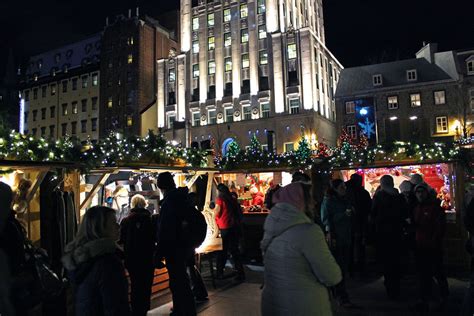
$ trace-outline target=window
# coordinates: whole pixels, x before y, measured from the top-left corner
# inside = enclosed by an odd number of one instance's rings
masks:
[[[132,64],[133,62],[133,54],[128,54],[127,61],[128,64]]]
[[[398,109],[398,96],[389,96],[387,99],[388,109],[391,110]]]
[[[86,133],[87,131],[87,120],[82,120],[81,123],[81,133]]]
[[[216,68],[215,69],[216,65],[215,67],[215,61],[209,61],[208,64],[208,74],[210,75],[215,74]]]
[[[63,137],[65,137],[67,133],[67,123],[62,123],[61,126],[61,133]]]
[[[56,85],[54,84],[50,86],[51,91],[51,95],[54,96],[56,93]]]
[[[266,10],[265,5],[265,0],[258,0],[257,3],[257,12],[258,14],[262,14],[265,13]]]
[[[96,97],[92,97],[91,100],[91,106],[93,111],[96,110],[97,110],[97,106],[98,98]]]
[[[41,137],[45,137],[46,133],[46,127],[41,127]]]
[[[421,95],[418,93],[414,94],[411,94],[410,97],[411,105],[412,107],[416,107],[421,106]]]
[[[127,45],[132,46],[134,44],[134,40],[133,36],[131,36],[127,38]]]
[[[353,101],[349,101],[345,103],[345,110],[346,114],[351,114],[355,113],[355,102]]]
[[[417,79],[417,73],[416,69],[412,70],[407,70],[407,80],[410,81],[416,81]]]
[[[65,93],[67,92],[68,85],[68,81],[62,81],[62,92]]]
[[[126,119],[127,123],[128,128],[129,127],[133,125],[133,119],[132,115],[127,115],[127,121]]]
[[[42,91],[42,96],[43,98],[46,97],[46,93],[47,87],[45,86],[43,86],[41,87]]]
[[[436,105],[442,105],[446,103],[445,93],[444,89],[443,91],[435,91],[434,94],[434,100]]]
[[[295,147],[294,149],[294,143],[290,142],[292,143],[284,143],[284,150],[285,152],[289,152],[294,151]]]
[[[175,82],[176,78],[176,75],[175,68],[171,68],[170,70],[169,68],[168,81],[171,82]]]
[[[41,111],[41,118],[43,121],[46,117],[46,108],[42,108]]]
[[[249,55],[247,54],[242,54],[242,68],[244,69],[249,68]]]
[[[29,98],[30,91],[28,90],[27,89],[24,93],[24,97],[25,101],[29,101],[30,97]]]
[[[470,61],[468,61],[467,64],[467,70],[469,75],[474,74],[474,60]]]
[[[78,113],[78,109],[77,102],[75,101],[73,102],[72,103],[72,114],[76,114]]]
[[[258,28],[258,38],[261,39],[265,39],[267,35],[266,33],[266,29],[265,25],[260,25]]]
[[[98,86],[98,74],[96,73],[94,74],[92,74],[92,86]],[[133,37],[132,40],[133,42]]]
[[[226,72],[228,72],[232,71],[232,59],[231,57],[227,57],[224,59],[225,71]]]
[[[287,47],[288,59],[293,59],[297,58],[296,44],[294,43],[290,44],[288,44]]]
[[[215,48],[215,37],[209,37],[208,40],[208,50],[214,50]]]
[[[65,103],[63,104],[62,105],[62,115],[64,116],[68,114],[68,105],[69,104]]]
[[[107,103],[107,107],[110,108],[112,108],[113,104],[113,100],[112,97],[108,97]]]
[[[193,17],[192,22],[192,30],[195,31],[199,29],[199,17]]]
[[[199,53],[199,42],[197,41],[193,41],[192,45],[192,49],[193,53]]]
[[[251,120],[252,116],[251,111],[251,106],[249,105],[245,106],[243,106],[243,116],[244,120]]]
[[[50,118],[55,118],[55,106],[51,106],[50,109]]]
[[[267,102],[263,103],[261,103],[261,117],[264,118],[269,118],[270,116],[270,104]]]
[[[227,47],[231,46],[231,34],[229,31],[228,33],[224,33],[224,46]]]
[[[87,112],[87,99],[82,99],[81,102],[81,112]]]
[[[224,9],[223,12],[223,22],[230,22],[231,20],[231,12],[229,7],[228,9]]]
[[[37,132],[37,129],[36,128],[32,128],[32,135],[35,136],[36,136]]]
[[[200,122],[201,118],[200,112],[193,112],[192,115],[192,126],[196,126],[194,127],[200,126]]]
[[[37,117],[38,110],[37,112],[37,110],[33,110],[33,121],[36,121]]]
[[[38,96],[38,90],[39,89],[35,88],[33,90],[33,99],[36,100]],[[0,98],[0,99],[1,100],[3,97]]]
[[[130,83],[132,82],[132,75],[130,71],[128,71],[127,74],[127,82]]]
[[[72,81],[72,90],[77,90],[77,84],[78,78],[73,78]]]
[[[92,120],[91,118],[91,131],[97,131],[97,118],[93,118]]]
[[[198,78],[199,76],[199,64],[194,64],[193,67],[193,78]]]
[[[50,125],[49,128],[49,133],[50,137],[55,137],[55,125]]]
[[[240,18],[242,19],[247,18],[248,14],[248,9],[247,4],[241,4],[240,7]]]
[[[214,17],[214,13],[209,13],[207,16],[207,23],[208,27],[212,27],[215,25],[214,21],[215,23]]]
[[[212,109],[214,110],[208,110],[208,123],[211,124],[216,124],[217,122],[217,117],[216,110]]]
[[[471,112],[474,113],[474,89],[471,89],[469,92],[470,102]]]
[[[268,64],[268,55],[266,50],[261,50],[263,51],[259,51],[259,63],[260,65],[264,65]]]
[[[225,108],[225,122],[229,122],[227,123],[233,122],[233,115],[234,113],[233,108]]]
[[[357,138],[357,132],[356,125],[348,125],[346,128],[346,129],[348,136],[349,136],[353,139]]]
[[[376,86],[381,86],[383,83],[383,79],[381,74],[375,74],[377,75],[373,75],[373,85]]]
[[[292,114],[297,114],[299,113],[300,103],[299,99],[290,99],[289,102],[289,113]]]
[[[88,76],[82,76],[82,88],[87,88],[88,84]]]
[[[442,116],[440,117],[436,117],[436,132],[439,133],[447,133],[448,131],[448,127],[447,118],[446,116]]]
[[[76,135],[77,131],[77,122],[71,122],[71,133],[72,135]]]
[[[247,43],[249,39],[248,29],[246,27],[245,29],[241,29],[241,43]]]
[[[133,99],[134,93],[133,91],[129,91],[127,95],[127,105],[131,105],[133,103]],[[173,104],[177,102],[173,102],[172,104]]]
[[[167,124],[168,128],[172,129],[175,121],[175,114],[173,113],[167,115]]]

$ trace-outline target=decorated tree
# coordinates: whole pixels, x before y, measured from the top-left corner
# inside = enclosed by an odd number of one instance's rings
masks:
[[[228,146],[227,153],[226,157],[236,157],[240,153],[241,149],[237,141],[234,139]]]
[[[310,145],[307,140],[303,135],[299,141],[298,148],[295,153],[297,158],[299,162],[304,162],[308,160],[311,156],[312,151],[311,150]]]
[[[251,140],[250,147],[247,151],[252,155],[259,155],[262,153],[261,144],[258,140],[255,133],[252,137]]]

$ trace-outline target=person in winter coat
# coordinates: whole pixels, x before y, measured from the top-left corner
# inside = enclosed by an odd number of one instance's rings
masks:
[[[330,182],[330,187],[322,202],[321,211],[321,221],[325,228],[328,242],[330,243],[331,250],[342,271],[343,279],[334,289],[335,295],[340,305],[344,307],[352,307],[353,305],[350,301],[344,281],[348,274],[349,266],[351,255],[353,209],[351,204],[346,195],[346,187],[343,180],[339,179],[335,179]]]
[[[305,188],[302,183],[292,183],[276,191],[273,197],[274,206],[265,221],[264,228],[264,236],[260,246],[264,252],[265,269],[264,274],[264,287],[262,293],[261,310],[263,316],[291,315],[296,316],[300,315],[325,316],[332,315],[331,305],[327,288],[338,284],[342,278],[340,269],[328,248],[323,232],[306,213],[310,213],[310,208],[313,204],[311,200],[309,188]]]
[[[119,245],[123,243],[125,259],[125,266],[129,274],[131,289],[131,303],[132,315],[140,315],[144,316],[150,308],[151,289],[154,277],[153,252],[155,247],[151,215],[150,211],[146,209],[147,203],[145,199],[142,195],[137,194],[132,197],[130,214],[121,221]]]
[[[74,240],[66,246],[62,262],[69,274],[71,281],[75,287],[75,315],[98,315],[115,316],[130,315],[128,300],[128,284],[121,260],[118,255],[116,242],[119,236],[119,227],[116,221],[115,210],[107,207],[96,206],[89,209],[85,215]]]
[[[374,196],[371,214],[371,219],[375,225],[376,243],[377,259],[382,268],[384,279],[384,283],[388,297],[392,299],[398,298],[400,294],[400,277],[401,279],[400,257],[403,231],[402,229],[407,217],[407,208],[404,197],[394,187],[394,183],[393,178],[389,175],[385,175],[381,177],[379,190]]]
[[[446,229],[446,219],[444,210],[442,209],[438,200],[432,196],[430,189],[426,184],[422,183],[415,186],[415,193],[418,203],[415,209],[414,217],[416,230],[416,254],[417,268],[420,285],[420,289],[421,303],[424,307],[428,306],[429,301],[433,299],[432,294],[432,277],[436,278],[440,291],[441,304],[443,304],[449,294],[449,290],[447,281],[443,266],[443,240]]]
[[[158,252],[164,256],[169,277],[169,282],[173,300],[173,310],[172,315],[176,315],[191,316],[196,315],[196,311],[194,297],[191,289],[186,267],[190,257],[194,255],[194,249],[185,242],[182,228],[186,212],[189,206],[188,191],[186,187],[177,189],[171,172],[162,172],[157,178],[157,183],[158,187],[162,192],[165,198],[161,201],[160,216],[157,234],[158,238]]]
[[[356,173],[354,173],[346,184],[347,188],[347,196],[354,209],[354,217],[352,233],[353,243],[353,252],[352,250],[353,258],[353,262],[361,274],[365,274],[366,255],[365,248],[368,231],[368,218],[371,208],[372,201],[369,192],[362,186],[362,176]]]
[[[217,185],[218,195],[216,202],[216,206],[214,210],[216,214],[216,222],[220,230],[223,246],[222,251],[218,253],[217,264],[217,278],[223,278],[224,274],[225,264],[227,260],[229,251],[231,253],[234,263],[234,267],[237,273],[236,281],[243,281],[245,278],[244,268],[241,260],[241,256],[239,248],[239,241],[241,233],[241,221],[240,206],[237,200],[233,198],[227,186],[223,184]]]

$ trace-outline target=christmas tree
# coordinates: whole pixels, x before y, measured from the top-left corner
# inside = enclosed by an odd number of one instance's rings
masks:
[[[252,139],[251,137],[251,142],[249,150],[250,154],[253,155],[260,154],[262,150],[261,149],[261,145],[256,136],[256,134],[253,134]]]
[[[299,161],[301,162],[305,161],[311,157],[311,149],[309,144],[306,138],[303,136],[300,140],[298,145],[298,149],[296,151],[296,155]]]
[[[241,150],[239,145],[236,140],[233,140],[228,146],[227,153],[226,157],[235,157],[239,154]]]

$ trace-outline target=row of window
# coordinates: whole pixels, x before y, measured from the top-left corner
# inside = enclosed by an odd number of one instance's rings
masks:
[[[133,91],[129,91],[127,95],[126,104],[127,105],[131,105],[133,102],[134,97],[134,93]],[[108,96],[107,103],[106,102],[107,108],[112,108],[114,105],[114,99],[112,96]],[[118,98],[117,103],[118,106],[121,106],[121,100],[122,99]]]
[[[132,64],[134,62],[134,58],[132,53],[129,53],[127,56],[127,64]],[[108,67],[109,68],[113,68],[113,60],[109,60],[108,65],[107,63]],[[118,66],[120,67],[122,64],[120,58],[118,61]]]
[[[80,133],[87,133],[88,120],[80,120]],[[97,131],[97,125],[98,119],[93,117],[90,121],[91,128],[91,132]],[[61,134],[64,138],[67,134],[68,123],[61,123]],[[78,122],[71,122],[71,135],[77,135],[77,130]],[[49,125],[49,137],[55,137],[56,129],[56,125]],[[39,131],[41,137],[46,137],[46,127],[41,127]],[[32,128],[30,133],[34,136],[37,136],[38,130],[37,128]]]
[[[78,82],[79,78],[73,78],[70,80],[65,80],[61,81],[62,89],[63,93],[67,92],[69,87],[69,81],[71,81],[71,88],[74,92],[78,87]],[[87,88],[89,85],[89,75],[81,76],[81,84],[82,88]],[[97,73],[91,75],[91,85],[95,87],[99,85],[99,78]],[[56,84],[50,84],[50,95],[52,96],[56,95],[57,89]],[[41,97],[44,98],[47,96],[47,85],[41,86]],[[30,101],[30,90],[24,90],[24,101]],[[34,100],[38,99],[39,88],[32,88],[33,95]]]
[[[417,70],[415,69],[411,69],[406,71],[406,77],[408,82],[412,82],[417,81]],[[383,78],[382,74],[376,74],[372,76],[373,82],[373,86],[382,86],[383,84]]]
[[[81,112],[86,113],[88,110],[88,99],[81,99]],[[71,114],[78,114],[78,102],[74,100],[71,104]],[[91,100],[91,110],[93,111],[97,110],[98,98],[94,96]],[[62,115],[65,116],[69,114],[68,108],[69,109],[68,103],[64,103],[61,105]],[[51,105],[50,109],[50,113],[49,118],[55,118],[56,112],[56,107]],[[32,110],[32,122],[37,121],[38,110]],[[47,108],[43,108],[39,111],[41,111],[41,118],[42,120],[46,119]],[[28,112],[25,112],[25,121],[29,120],[28,119]]]

